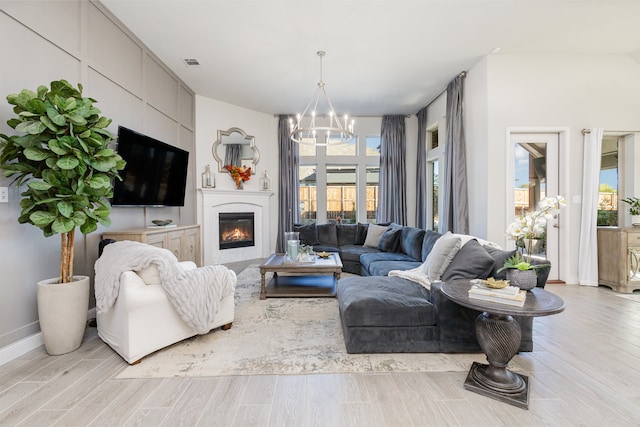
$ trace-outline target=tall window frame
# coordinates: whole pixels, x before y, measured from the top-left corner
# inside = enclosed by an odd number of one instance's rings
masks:
[[[427,226],[434,231],[442,232],[442,223],[441,219],[443,214],[442,198],[443,192],[442,180],[444,169],[444,140],[443,129],[439,129],[439,125],[437,122],[427,126],[426,138],[427,148]],[[439,177],[439,182],[435,182],[436,176]]]
[[[319,224],[327,223],[330,219],[327,215],[327,190],[330,185],[327,181],[327,170],[339,167],[355,167],[356,203],[356,222],[365,223],[372,220],[367,218],[367,171],[371,174],[372,168],[379,170],[380,159],[378,150],[378,155],[368,155],[367,140],[371,142],[373,138],[380,139],[380,134],[368,134],[354,136],[355,155],[345,155],[327,154],[327,147],[321,146],[315,146],[315,153],[311,150],[301,150],[300,157],[300,168],[315,167],[316,189],[316,203],[315,222]],[[301,180],[305,178],[301,174]]]

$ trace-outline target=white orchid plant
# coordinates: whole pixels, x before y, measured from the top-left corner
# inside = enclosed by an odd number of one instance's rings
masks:
[[[547,221],[556,217],[561,207],[566,206],[566,199],[561,195],[554,197],[549,197],[545,198],[540,201],[538,210],[532,212],[528,212],[519,217],[508,226],[507,235],[518,243],[524,240],[529,240],[529,248],[533,239],[540,239],[545,237]]]

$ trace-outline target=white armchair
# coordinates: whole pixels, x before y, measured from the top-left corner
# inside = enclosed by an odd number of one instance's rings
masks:
[[[97,328],[99,337],[119,354],[130,364],[138,363],[146,355],[197,334],[194,330],[185,323],[168,298],[160,282],[160,278],[156,266],[152,265],[138,272],[128,271],[121,274],[119,293],[114,305],[107,312],[97,312]],[[234,293],[222,298],[218,313],[210,324],[210,330],[220,326],[224,331],[231,327],[234,317]],[[188,261],[179,263],[186,269],[194,269],[198,267],[192,262]],[[230,277],[235,281],[235,274],[230,270]]]

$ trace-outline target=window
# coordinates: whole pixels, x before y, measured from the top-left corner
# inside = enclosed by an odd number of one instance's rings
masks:
[[[618,138],[604,136],[602,145],[601,163],[597,221],[598,226],[618,226]]]
[[[376,222],[379,188],[380,135],[371,135],[363,138],[355,137],[353,143],[323,147],[300,144],[300,154],[299,185],[301,222],[306,223],[323,223],[340,221],[344,223]]]
[[[441,170],[439,166],[443,164],[444,152],[444,145],[439,143],[439,138],[438,125],[437,123],[427,128],[427,215],[426,224],[434,231],[440,231],[440,222],[439,220],[442,207],[439,202],[442,189],[440,184]]]

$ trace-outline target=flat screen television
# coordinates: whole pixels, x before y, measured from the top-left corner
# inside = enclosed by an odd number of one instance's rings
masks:
[[[120,126],[118,130],[118,140],[117,151],[127,163],[125,169],[121,171],[122,181],[116,179],[114,185],[114,196],[112,200],[112,206],[151,207],[174,206],[184,206],[185,195],[188,167],[188,152],[132,130]]]

